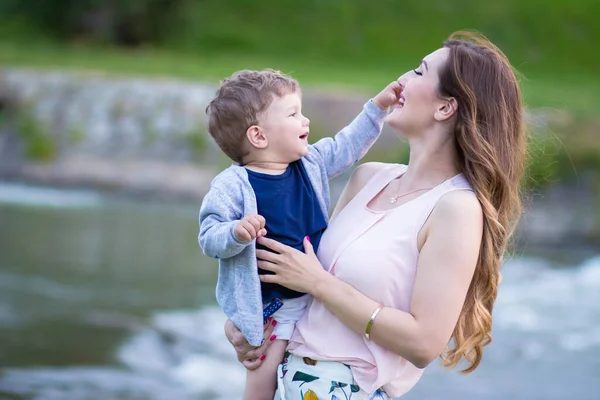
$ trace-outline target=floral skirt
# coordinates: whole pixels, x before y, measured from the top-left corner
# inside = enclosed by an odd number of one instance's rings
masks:
[[[386,400],[390,399],[383,390],[379,389],[370,395],[359,388],[354,380],[349,366],[343,363],[326,361],[318,361],[305,357],[299,357],[286,352],[283,362],[279,365],[277,373],[277,392],[274,400],[374,400],[379,399]]]

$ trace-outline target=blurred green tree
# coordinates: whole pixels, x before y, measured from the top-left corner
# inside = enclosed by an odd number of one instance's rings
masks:
[[[4,0],[0,10],[5,15],[16,15],[22,17],[44,32],[62,40],[80,40],[128,46],[136,46],[149,43],[156,43],[166,36],[175,22],[175,18],[186,0],[129,0],[125,1],[113,0]]]

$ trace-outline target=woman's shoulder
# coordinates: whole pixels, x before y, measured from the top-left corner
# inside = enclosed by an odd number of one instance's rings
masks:
[[[442,195],[435,205],[430,215],[425,222],[420,232],[418,242],[420,251],[427,237],[435,237],[438,243],[449,243],[448,238],[452,238],[458,240],[464,240],[469,243],[480,243],[483,226],[483,214],[482,207],[475,193],[469,190],[454,190]]]
[[[483,213],[481,204],[475,193],[471,190],[455,190],[444,194],[436,204],[431,217],[432,221],[438,221],[441,223],[447,223],[450,221],[457,221],[457,226],[461,226],[461,221],[471,221],[475,222],[483,220]]]

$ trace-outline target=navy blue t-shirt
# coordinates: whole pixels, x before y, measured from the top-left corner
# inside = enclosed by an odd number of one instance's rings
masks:
[[[257,172],[247,169],[249,181],[256,195],[258,214],[263,216],[266,221],[267,238],[275,240],[304,252],[303,239],[308,235],[316,253],[322,234],[327,227],[327,223],[305,169],[300,160],[290,164],[284,173],[279,175],[271,175]],[[276,298],[294,298],[302,296],[304,293],[297,292],[276,284],[260,282],[263,302],[268,302]],[[258,268],[258,274],[269,274],[270,272]],[[257,244],[257,249],[266,247]]]

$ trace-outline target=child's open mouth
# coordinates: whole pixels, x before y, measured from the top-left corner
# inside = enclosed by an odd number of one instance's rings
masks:
[[[309,132],[307,132],[303,134],[300,136],[300,139],[305,139],[309,136]]]

